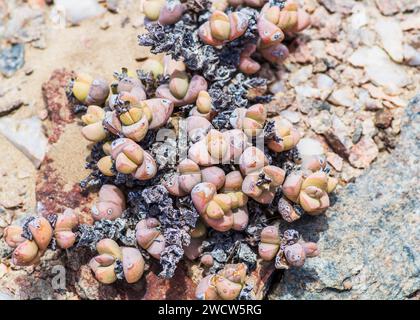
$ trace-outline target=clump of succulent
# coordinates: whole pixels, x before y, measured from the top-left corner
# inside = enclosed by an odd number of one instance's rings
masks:
[[[39,263],[40,259],[49,247],[54,248],[56,244],[60,249],[67,249],[73,246],[76,240],[75,228],[79,225],[77,213],[70,209],[66,209],[61,215],[55,216],[51,216],[49,220],[43,217],[31,217],[27,219],[22,226],[12,225],[6,228],[4,232],[4,238],[7,244],[14,249],[12,257],[12,261],[15,265],[22,266],[27,266]]]
[[[132,284],[140,280],[147,264],[160,263],[162,277],[171,278],[183,257],[194,261],[204,268],[204,277],[198,285],[196,295],[200,299],[237,299],[249,291],[246,281],[259,259],[273,262],[278,269],[303,266],[306,258],[318,255],[316,244],[302,241],[299,234],[288,225],[306,213],[310,215],[321,214],[330,206],[329,195],[339,182],[332,176],[321,152],[314,150],[290,122],[279,116],[269,117],[266,104],[272,97],[266,93],[266,80],[257,76],[264,60],[274,64],[281,63],[288,51],[282,41],[308,26],[310,17],[290,1],[240,0],[195,1],[161,0],[146,0],[144,4],[147,33],[140,36],[140,44],[151,47],[152,52],[167,55],[146,60],[136,74],[126,69],[114,74],[115,80],[112,84],[85,74],[78,75],[70,85],[70,93],[85,112],[81,117],[83,136],[92,143],[92,150],[87,167],[93,171],[80,185],[85,189],[99,191],[98,198],[91,210],[93,225],[79,224],[75,212],[67,211],[50,221],[45,218],[33,218],[22,227],[14,226],[6,229],[5,240],[14,248],[13,261],[20,266],[36,263],[48,247],[67,248],[85,246],[97,252],[89,264],[97,280],[109,285],[121,278]]]
[[[94,273],[97,280],[105,284],[110,284],[114,282],[118,279],[124,278],[129,283],[135,283],[142,277],[144,270],[145,263],[143,257],[138,249],[129,247],[120,247],[113,239],[103,239],[97,243],[96,248],[98,255],[92,258],[89,265]]]
[[[247,268],[245,264],[241,263],[239,264],[228,264],[216,274],[211,274],[203,278],[198,285],[195,293],[197,298],[201,300],[233,300],[238,298],[245,284],[247,273]]]

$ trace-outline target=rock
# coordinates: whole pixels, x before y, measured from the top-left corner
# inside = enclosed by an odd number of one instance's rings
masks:
[[[399,107],[403,107],[407,105],[407,101],[404,99],[398,96],[392,96],[384,93],[382,89],[373,85],[369,83],[364,85],[363,86],[364,89],[368,90],[368,91],[372,98],[385,100],[389,101],[395,105]]]
[[[346,159],[349,157],[349,152],[342,139],[331,129],[330,129],[323,133],[323,134],[329,146],[338,154],[342,157]]]
[[[376,129],[375,124],[372,118],[367,118],[369,119],[365,119],[362,123],[362,131],[363,135],[370,137],[372,137],[376,134],[378,130]]]
[[[318,155],[322,155],[324,154],[324,150],[320,142],[314,139],[308,138],[302,138],[297,145],[297,149],[301,158],[309,157],[311,156]]]
[[[361,5],[355,5],[353,9],[353,13],[350,19],[352,28],[356,30],[359,29],[364,26],[368,24],[368,18],[367,11],[365,6],[360,4]]]
[[[8,118],[4,118],[0,119],[0,133],[4,135],[12,144],[26,155],[38,169],[44,157],[47,150],[47,140],[43,132],[42,123],[38,117],[35,116],[30,118],[19,120]]]
[[[379,150],[372,138],[368,137],[362,137],[360,141],[351,148],[348,161],[355,167],[358,168],[367,168],[373,160],[375,160],[378,155]]]
[[[327,152],[327,157],[326,159],[327,161],[335,170],[340,171],[342,170],[343,164],[343,159],[338,155],[333,152]]]
[[[301,118],[300,113],[293,111],[288,110],[284,110],[280,112],[280,115],[288,120],[292,123],[295,124],[299,122]]]
[[[418,175],[418,160],[420,156],[420,146],[416,137],[420,137],[420,96],[418,95],[407,108],[398,149],[388,157],[382,159],[376,163],[353,183],[340,190],[335,204],[323,215],[315,217],[304,217],[294,223],[294,227],[308,240],[317,242],[321,252],[319,257],[308,260],[302,268],[286,270],[282,278],[269,295],[269,299],[319,299],[323,300],[338,299],[354,300],[359,299],[408,299],[414,297],[420,288],[419,266],[420,262],[419,240],[420,228],[419,220],[420,210]]]
[[[347,86],[339,88],[338,88],[332,92],[332,94],[328,97],[328,101],[333,104],[336,105],[348,107],[353,107],[355,103],[355,96],[353,91],[351,87]]]
[[[302,83],[307,81],[311,76],[313,71],[313,69],[312,65],[308,65],[301,68],[291,74],[289,80],[289,84],[292,86],[296,86]]]
[[[419,66],[420,64],[420,51],[416,49],[409,45],[404,45],[404,59],[405,63],[411,66]]]
[[[376,127],[383,129],[390,127],[393,119],[393,115],[388,109],[384,109],[376,112],[375,117],[375,123]]]
[[[411,83],[411,79],[405,71],[404,68],[392,61],[385,52],[380,48],[376,46],[372,47],[361,47],[352,54],[349,59],[350,63],[355,66],[364,67],[367,75],[372,82],[376,85],[384,87],[389,92],[395,92]]]
[[[77,0],[79,1],[71,0],[55,0],[55,6],[63,11],[64,11],[66,19],[69,23],[73,25],[78,24],[83,20],[92,18],[97,17],[105,13],[106,9],[99,5],[96,0]]]
[[[0,104],[0,117],[6,115],[19,108],[23,105],[23,101],[21,100],[16,100],[12,102],[6,102],[2,101]]]
[[[355,4],[356,3],[352,0],[319,0],[320,4],[324,6],[329,12],[333,13],[337,12],[341,13],[348,14],[350,13],[352,8]]]
[[[394,0],[375,0],[376,5],[382,14],[386,16],[393,15],[399,12],[400,10],[399,5],[398,7],[398,2]]]
[[[320,91],[320,97],[323,101],[324,100],[329,96],[333,89],[335,83],[333,79],[327,75],[321,73],[317,76],[316,81],[317,87]]]
[[[4,76],[8,78],[15,74],[19,69],[23,67],[24,63],[24,44],[16,44],[8,48],[4,49],[0,51],[0,71]]]
[[[316,133],[321,134],[325,132],[329,129],[331,128],[332,123],[331,119],[331,115],[327,110],[323,110],[317,115],[309,118],[308,120],[312,130],[314,130]]]
[[[395,20],[391,18],[383,18],[378,20],[374,26],[376,31],[380,38],[383,47],[393,60],[399,63],[403,61],[404,54],[403,47],[403,34],[400,23]]]

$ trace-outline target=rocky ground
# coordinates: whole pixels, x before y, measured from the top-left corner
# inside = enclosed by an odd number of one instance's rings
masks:
[[[419,283],[419,253],[418,169],[414,164],[420,153],[418,141],[418,97],[407,107],[409,101],[419,92],[420,34],[420,8],[417,1],[369,0],[365,1],[306,0],[300,1],[312,16],[312,26],[292,42],[292,55],[279,70],[263,69],[271,81],[270,90],[277,96],[270,106],[271,112],[280,113],[296,124],[305,135],[320,140],[328,151],[328,160],[340,181],[335,204],[322,217],[304,219],[296,226],[308,240],[317,241],[322,251],[321,256],[310,260],[302,270],[285,272],[274,285],[268,297],[272,299],[401,299],[418,297]],[[0,0],[0,110],[0,148],[4,151],[0,166],[0,237],[5,226],[28,215],[69,206],[87,211],[91,199],[80,195],[77,183],[87,175],[84,165],[89,150],[81,135],[78,120],[67,110],[63,86],[71,71],[86,71],[112,80],[112,73],[123,66],[137,70],[149,51],[137,45],[137,35],[144,31],[139,1],[107,1],[108,10],[96,5],[96,1],[79,1],[80,11],[66,11],[68,1],[55,1],[55,6],[46,6],[44,0],[20,1]],[[19,298],[72,299],[111,296],[117,299],[138,298],[123,288],[97,289],[89,271],[82,268],[75,276],[74,284],[66,292],[51,288],[51,269],[57,261],[57,254],[50,252],[41,266],[34,268],[17,268],[10,266],[8,247],[0,239],[0,293]],[[20,43],[13,49],[25,51],[15,61],[17,72],[5,67],[4,50],[11,43]],[[79,266],[70,266],[69,269],[80,270]],[[68,25],[77,22],[77,27]]]

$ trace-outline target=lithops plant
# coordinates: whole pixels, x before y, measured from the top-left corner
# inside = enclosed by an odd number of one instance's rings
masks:
[[[218,164],[227,164],[239,158],[243,152],[248,146],[249,144],[247,136],[240,130],[229,130],[222,132],[214,129],[210,129],[207,134],[189,148],[188,153],[188,158],[192,160],[201,166],[208,166]]]
[[[311,215],[317,215],[325,211],[329,207],[330,203],[328,194],[334,190],[337,184],[337,180],[335,178],[329,177],[326,173],[321,171],[315,172],[305,177],[302,171],[293,172],[288,175],[283,185],[283,194],[290,200],[299,204],[305,211],[307,213]]]
[[[157,97],[169,100],[173,102],[175,106],[181,106],[194,103],[197,99],[200,92],[203,91],[207,91],[207,83],[203,76],[195,75],[190,78],[188,74],[184,71],[179,71],[175,70],[171,75],[170,79],[169,84],[164,84],[158,87],[156,91],[156,95]]]
[[[69,249],[75,244],[76,240],[76,236],[75,229],[79,224],[79,219],[77,213],[72,209],[66,208],[63,213],[58,215],[55,223],[54,230],[54,237],[58,246],[62,249]]]
[[[153,257],[156,259],[160,259],[160,256],[163,251],[165,247],[165,240],[160,229],[160,223],[157,219],[153,218],[148,218],[146,219],[140,220],[136,226],[136,239],[138,244],[144,249]]]
[[[107,136],[107,132],[104,127],[102,123],[105,117],[105,111],[100,107],[91,104],[88,108],[86,113],[81,118],[85,125],[82,129],[82,135],[88,140],[94,142],[98,142],[104,140]]]
[[[196,185],[191,192],[191,198],[194,205],[206,224],[218,231],[225,232],[231,229],[238,230],[242,230],[246,227],[248,220],[248,213],[246,207],[237,208],[236,215],[232,210],[232,201],[229,195],[222,193],[218,193],[215,185],[208,182],[204,182]]]
[[[186,8],[185,4],[184,4],[177,0],[147,0],[143,2],[143,11],[148,20],[152,21],[156,21],[162,25],[166,25],[173,24],[180,20],[181,17]]]
[[[163,185],[165,186],[169,193],[175,196],[184,196],[190,193],[194,186],[201,182],[202,179],[201,174],[201,170],[199,166],[193,161],[189,159],[185,159],[180,162],[177,169],[177,173],[172,174],[163,181]]]
[[[242,186],[242,191],[248,196],[252,198],[256,201],[263,204],[270,204],[273,200],[278,189],[282,184],[285,178],[285,171],[277,166],[270,165],[262,168],[262,169],[253,171],[247,174],[244,179]]]
[[[125,279],[128,283],[135,283],[142,277],[144,270],[144,260],[139,250],[135,248],[127,247],[120,247],[113,239],[103,239],[97,243],[96,248],[98,255],[91,259],[89,265],[98,281],[104,284],[109,284],[114,283],[117,279],[121,278]]]
[[[203,117],[208,120],[211,120],[212,114],[212,100],[208,92],[203,90],[199,92],[196,102],[196,107],[195,107],[190,111],[190,115],[193,116],[198,116]]]
[[[117,108],[121,105],[120,99],[120,95],[124,93],[128,94],[128,96],[132,97],[131,100],[141,101],[146,99],[146,94],[145,89],[143,84],[135,75],[135,73],[125,68],[122,68],[122,72],[118,74],[118,81],[112,84],[112,95],[109,96],[108,103],[109,107],[113,110]]]
[[[155,160],[149,153],[145,151],[136,143],[134,141],[127,138],[120,138],[113,141],[111,145],[111,155],[101,158],[98,163],[98,169],[105,175],[112,175],[114,165],[117,172],[125,174],[130,174],[135,178],[139,180],[147,180],[152,178],[156,175],[157,167]]]
[[[137,73],[126,69],[114,74],[116,82],[111,85],[111,96],[108,85],[81,74],[72,83],[73,95],[80,100],[76,110],[84,110],[79,104],[84,104],[87,111],[82,117],[84,136],[93,143],[88,165],[94,171],[80,184],[84,188],[100,186],[98,198],[92,209],[93,225],[80,225],[75,212],[66,211],[50,224],[47,220],[31,220],[22,227],[10,227],[5,234],[6,241],[16,249],[12,259],[19,265],[35,264],[48,246],[66,249],[82,246],[97,248],[98,254],[89,262],[95,277],[104,284],[111,284],[121,278],[132,284],[141,278],[144,270],[142,253],[153,258],[149,260],[151,264],[159,263],[162,268],[161,276],[168,278],[174,275],[177,264],[183,258],[204,267],[204,277],[197,288],[197,299],[222,299],[253,298],[249,284],[244,284],[256,264],[257,244],[261,260],[274,261],[276,268],[300,267],[307,258],[319,254],[315,243],[304,243],[295,230],[288,230],[281,235],[277,225],[264,228],[260,236],[260,226],[266,226],[267,219],[276,223],[281,217],[288,222],[296,221],[305,210],[310,214],[321,214],[329,205],[328,194],[338,181],[329,176],[325,160],[317,148],[302,148],[301,134],[285,117],[268,115],[264,104],[270,97],[266,91],[267,83],[260,65],[269,66],[266,62],[281,63],[289,52],[282,40],[307,26],[309,18],[290,1],[242,0],[216,0],[209,4],[198,1],[160,0],[146,0],[144,4],[146,34],[139,36],[140,44],[151,47],[151,52],[163,54],[144,61]],[[170,148],[178,143],[172,136],[164,141],[159,140],[163,131],[190,139],[180,147],[188,154],[185,160]],[[134,247],[120,247],[112,238]],[[226,264],[230,261],[247,263]],[[263,138],[265,145],[257,145]],[[273,213],[277,207],[279,215]]]
[[[71,92],[76,99],[80,102],[87,105],[103,105],[108,97],[110,90],[109,85],[104,79],[98,78],[94,78],[90,75],[85,73],[79,73],[76,77],[71,84]]]
[[[49,221],[43,217],[38,217],[29,220],[25,227],[15,226],[10,226],[5,229],[4,234],[4,238],[7,244],[14,249],[12,257],[12,263],[19,266],[26,266],[38,263],[40,258],[46,250],[53,236],[53,229]]]
[[[243,13],[239,11],[226,14],[222,11],[216,10],[211,15],[208,21],[201,25],[198,32],[200,37],[203,42],[209,45],[215,46],[219,46],[232,41],[240,37],[244,34],[248,27],[248,16]]]
[[[190,232],[191,238],[190,243],[188,246],[184,247],[184,254],[188,259],[193,260],[197,259],[202,253],[202,244],[206,237],[207,231],[206,227],[201,220],[198,220],[195,228]]]
[[[267,145],[270,149],[276,152],[281,152],[290,150],[295,147],[298,143],[301,137],[299,131],[286,119],[280,116],[278,116],[271,119],[272,129],[271,134],[272,132],[273,138],[268,139]]]
[[[257,46],[256,45],[252,43],[248,43],[244,48],[240,55],[239,67],[238,65],[239,70],[245,74],[250,75],[257,73],[261,68],[261,65],[251,57],[255,52],[257,48]]]
[[[249,137],[255,137],[261,135],[267,118],[267,114],[265,106],[262,104],[255,104],[246,109],[247,108],[239,108],[235,109],[230,118],[230,122],[234,128],[243,130],[245,134]]]
[[[265,4],[261,11],[258,23],[258,29],[262,42],[271,41],[282,41],[280,39],[267,37],[265,30],[275,30],[275,26],[282,32],[298,32],[303,30],[309,26],[310,22],[310,17],[304,10],[300,9],[296,3],[292,0],[288,0],[283,8],[276,5]],[[259,24],[261,20],[263,23]],[[271,23],[274,26],[270,26]]]
[[[92,216],[94,220],[115,220],[121,216],[126,207],[125,201],[125,197],[121,190],[115,186],[109,184],[105,184],[100,188],[98,199],[91,209]]]
[[[276,258],[275,266],[279,269],[286,269],[290,267],[302,267],[307,257],[316,257],[319,253],[316,243],[299,241],[299,234],[293,230],[288,230],[283,233],[285,234],[281,236],[278,224],[265,227],[261,232],[260,241],[258,248],[259,256],[265,261],[271,261]]]
[[[197,299],[204,300],[234,300],[239,297],[245,283],[247,275],[247,269],[246,264],[240,263],[238,264],[228,264],[216,274],[211,274],[203,278],[197,286],[195,294]]]

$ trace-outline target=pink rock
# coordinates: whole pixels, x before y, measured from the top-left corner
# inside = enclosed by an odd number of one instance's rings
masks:
[[[358,143],[351,148],[349,157],[349,161],[354,167],[359,168],[367,168],[370,164],[377,156],[379,151],[377,146],[371,137],[363,137]]]

